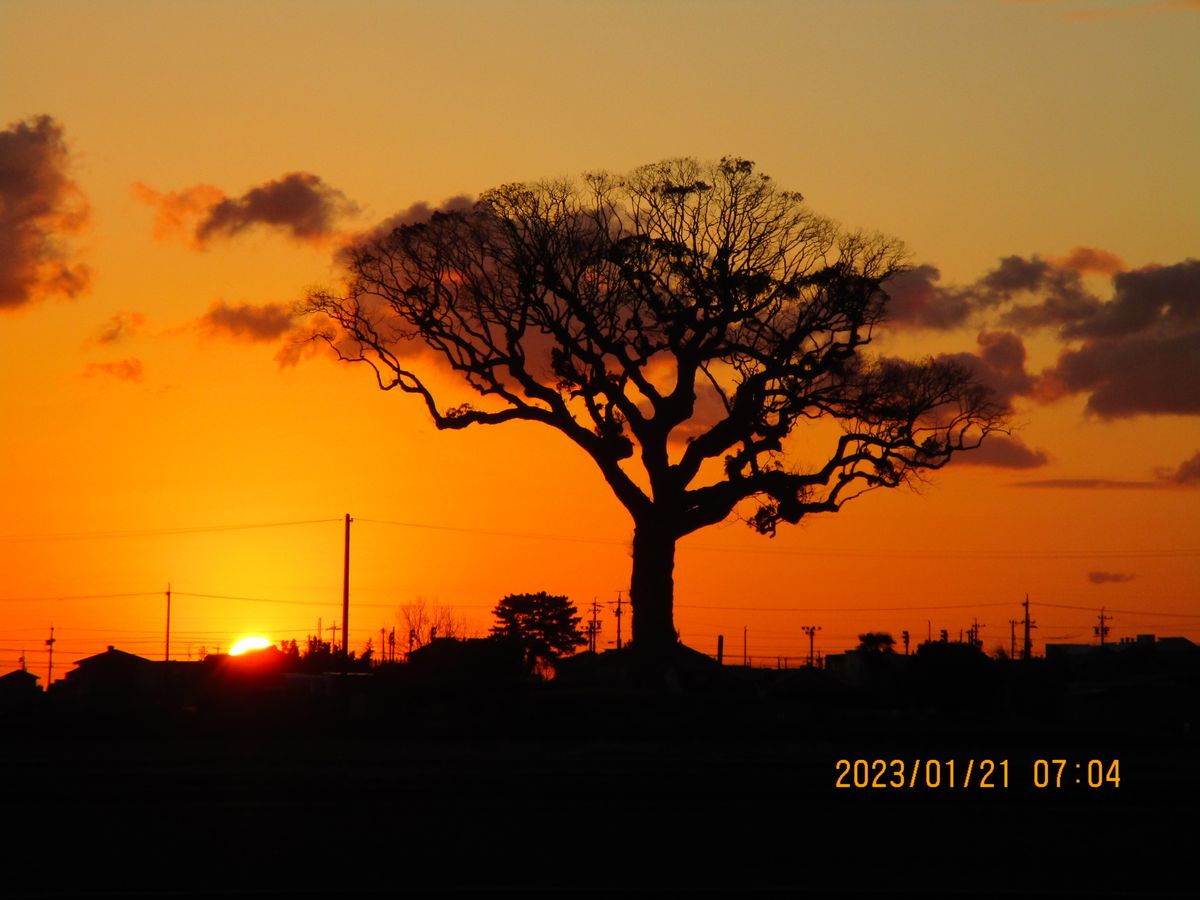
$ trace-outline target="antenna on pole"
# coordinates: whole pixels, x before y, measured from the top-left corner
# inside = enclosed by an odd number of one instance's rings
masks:
[[[809,638],[810,646],[808,657],[808,667],[814,667],[814,640],[815,632],[821,630],[821,626],[802,626],[801,629]]]
[[[346,512],[344,522],[344,558],[343,581],[342,616],[342,652],[345,664],[348,664],[349,656],[348,626],[349,606],[350,539],[350,525],[352,521],[350,514]]]
[[[618,650],[622,649],[622,637],[621,620],[623,612],[622,602],[623,603],[622,593],[619,589],[616,604],[615,613],[617,626],[616,637],[616,646]]]
[[[1099,638],[1099,642],[1101,647],[1105,646],[1105,641],[1110,629],[1106,622],[1112,619],[1112,615],[1106,615],[1104,607],[1102,607],[1098,617],[1099,619],[1099,625],[1093,627],[1094,632]]]
[[[1024,628],[1024,638],[1022,654],[1022,659],[1029,660],[1032,655],[1032,648],[1030,632],[1032,628],[1036,628],[1036,623],[1031,620],[1029,616],[1029,609],[1030,603],[1028,594],[1026,594],[1023,604],[1024,612],[1023,622]]]
[[[171,595],[171,584],[168,583],[166,594],[166,630],[165,641],[164,660],[169,660],[170,640]]]
[[[54,635],[54,626],[51,626],[50,633],[50,638],[45,641],[49,654],[49,660],[47,682],[47,692],[52,682],[53,660],[53,647],[56,642]]]

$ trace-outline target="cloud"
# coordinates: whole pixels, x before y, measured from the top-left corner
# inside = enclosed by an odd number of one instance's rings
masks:
[[[91,269],[75,260],[64,238],[81,232],[88,222],[88,206],[77,184],[68,175],[70,158],[62,126],[50,116],[44,115],[12,124],[0,133],[0,310],[21,308],[55,294],[74,298],[90,287]]]
[[[1102,585],[1112,583],[1122,583],[1130,581],[1134,579],[1136,575],[1129,573],[1119,573],[1103,571],[1090,571],[1087,575],[1088,580],[1093,584],[1098,585]]]
[[[1023,395],[1045,403],[1070,395],[1085,394],[1088,411],[1107,420],[1146,414],[1200,415],[1200,260],[1188,259],[1169,265],[1151,265],[1130,271],[1116,254],[1099,248],[1079,246],[1061,257],[1007,256],[971,285],[942,286],[937,268],[920,265],[887,286],[892,295],[892,323],[899,328],[951,329],[977,322],[982,326],[979,352],[948,356],[970,365],[980,380],[994,387],[1004,400]],[[1021,335],[1051,329],[1062,345],[1056,362],[1037,374],[1026,372]],[[1113,289],[1109,300],[1102,300],[1085,285],[1084,276],[1108,275]]]
[[[371,228],[351,235],[335,252],[335,261],[343,267],[350,262],[350,253],[355,249],[386,237],[397,228],[408,225],[427,223],[436,212],[468,212],[474,207],[476,199],[467,195],[456,195],[437,205],[432,205],[425,201],[419,201],[400,211],[384,219]]]
[[[86,365],[83,374],[84,378],[91,378],[103,375],[112,377],[122,381],[139,382],[143,379],[144,369],[141,359],[133,358],[128,358],[123,360],[99,363],[93,362]]]
[[[903,327],[948,330],[964,324],[973,312],[971,298],[967,291],[945,288],[937,283],[941,277],[940,271],[932,265],[922,264],[890,279],[884,287],[889,297],[887,313],[889,323]]]
[[[1109,275],[1115,275],[1127,269],[1123,260],[1115,254],[1109,251],[1097,248],[1079,246],[1071,249],[1064,257],[1052,257],[1048,260],[1054,265],[1060,268],[1071,269],[1081,273],[1091,273]]]
[[[193,223],[224,199],[225,195],[219,188],[206,184],[195,185],[177,192],[159,192],[141,182],[136,182],[130,190],[135,198],[154,208],[156,214],[153,230],[154,239],[165,240],[180,235],[185,235],[195,227]]]
[[[1070,393],[1087,393],[1087,410],[1105,419],[1122,418],[1142,414],[1171,414],[1192,415],[1200,413],[1200,260],[1190,259],[1168,266],[1152,266],[1114,276],[1114,295],[1091,316],[1064,327],[1059,335],[1065,340],[1082,339],[1082,344],[1062,350],[1055,365],[1043,373],[1048,397]]]
[[[197,326],[205,333],[211,336],[220,336],[251,342],[269,342],[280,338],[293,328],[294,322],[290,308],[281,303],[231,305],[219,300],[212,305],[206,313],[197,320]]]
[[[978,353],[939,354],[938,360],[952,361],[966,366],[973,374],[976,380],[994,390],[999,401],[1010,404],[1014,397],[1034,394],[1038,387],[1037,379],[1025,369],[1026,353],[1022,338],[1013,332],[985,332],[977,335]]]
[[[1133,490],[1156,489],[1163,487],[1162,482],[1152,481],[1128,481],[1097,478],[1059,478],[1016,482],[1011,486],[1031,488],[1079,490]]]
[[[1101,307],[1101,302],[1085,288],[1082,274],[1108,271],[1124,265],[1114,254],[1096,248],[1076,247],[1057,260],[1012,255],[1001,259],[994,268],[971,284],[958,286],[940,284],[940,271],[930,264],[919,265],[892,279],[884,286],[889,295],[888,321],[896,327],[947,330],[970,324],[981,317],[992,315],[1000,325],[1030,329],[1073,323],[1091,317]],[[1029,297],[1033,302],[1017,303]]]
[[[1038,468],[1048,463],[1049,459],[1045,452],[1028,447],[1020,439],[999,435],[988,435],[978,448],[966,453],[956,455],[952,457],[952,462],[955,466],[964,465],[977,465],[996,468],[1023,469]]]
[[[1016,483],[1012,486],[1039,488],[1094,490],[1132,490],[1190,488],[1200,487],[1200,450],[1176,467],[1156,467],[1154,470],[1155,480],[1115,480],[1100,478],[1064,478],[1035,480]]]
[[[200,184],[175,192],[160,192],[141,183],[133,184],[133,195],[156,209],[155,236],[161,238],[189,231],[197,247],[202,247],[217,237],[233,237],[256,226],[278,229],[295,241],[320,244],[339,236],[339,221],[358,212],[358,207],[343,194],[312,173],[293,172],[251,188],[238,197],[228,196],[212,185]]]
[[[117,343],[135,334],[145,322],[145,316],[137,312],[125,312],[114,315],[102,325],[91,341],[96,344],[110,344]]]
[[[1161,480],[1174,485],[1194,487],[1200,486],[1200,450],[1192,456],[1173,469],[1163,468],[1156,469],[1156,473]]]

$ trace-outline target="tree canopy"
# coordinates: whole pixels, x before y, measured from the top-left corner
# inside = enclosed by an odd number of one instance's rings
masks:
[[[318,332],[344,359],[371,365],[381,388],[419,396],[440,430],[526,419],[556,428],[588,454],[633,521],[633,645],[662,649],[674,643],[673,578],[676,540],[734,514],[766,536],[813,513],[832,512],[869,491],[909,484],[1005,426],[1007,409],[957,361],[883,358],[864,352],[886,315],[886,281],[905,268],[905,251],[895,239],[846,229],[810,210],[799,193],[780,188],[743,158],[704,163],[685,157],[644,166],[624,176],[595,172],[580,179],[509,184],[487,191],[471,208],[440,212],[358,243],[347,250],[345,290],[309,294],[307,309],[330,324]],[[445,406],[436,401],[428,381],[430,351],[478,394],[478,401]],[[789,438],[801,427],[806,431],[806,454]]]
[[[566,596],[539,593],[508,594],[497,605],[493,611],[498,623],[491,628],[492,636],[515,639],[523,646],[526,659],[531,665],[538,661],[553,661],[572,652],[587,640],[580,629],[581,618]]]

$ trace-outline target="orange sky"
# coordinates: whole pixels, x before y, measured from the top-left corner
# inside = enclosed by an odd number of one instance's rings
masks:
[[[1146,631],[1200,638],[1200,372],[1200,280],[1189,261],[1200,246],[1200,72],[1194,63],[1200,11],[1168,4],[1066,0],[1056,3],[595,3],[249,3],[5,3],[0,12],[0,497],[0,672],[22,655],[44,677],[49,626],[57,629],[56,667],[112,644],[151,656],[162,654],[166,584],[174,586],[172,656],[225,647],[246,633],[297,639],[340,616],[342,514],[353,514],[352,647],[397,624],[396,607],[419,597],[457,610],[481,634],[504,593],[543,590],[607,602],[629,583],[629,520],[588,459],[562,436],[528,424],[438,434],[415,399],[379,393],[368,372],[318,356],[280,363],[286,305],[336,278],[336,242],[420,201],[433,203],[509,181],[631,167],[670,156],[744,156],[826,215],[903,238],[918,266],[881,348],[902,354],[987,353],[978,336],[1002,334],[1027,357],[1008,373],[1027,467],[961,465],[936,475],[923,493],[882,492],[764,540],[736,521],[684,539],[676,563],[676,621],[686,642],[713,653],[718,632],[740,657],[743,627],[756,660],[807,654],[802,625],[820,625],[818,651],[842,650],[863,630],[960,631],[978,617],[988,649],[1005,644],[1025,591],[1035,601],[1036,639],[1088,641],[1100,606],[1114,609],[1113,639]],[[616,636],[610,609],[602,637]]]

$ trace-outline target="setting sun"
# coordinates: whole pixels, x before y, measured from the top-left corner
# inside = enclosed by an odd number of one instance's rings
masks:
[[[237,641],[229,651],[230,655],[240,655],[249,651],[265,649],[272,646],[272,642],[262,637],[253,636],[243,638]]]

